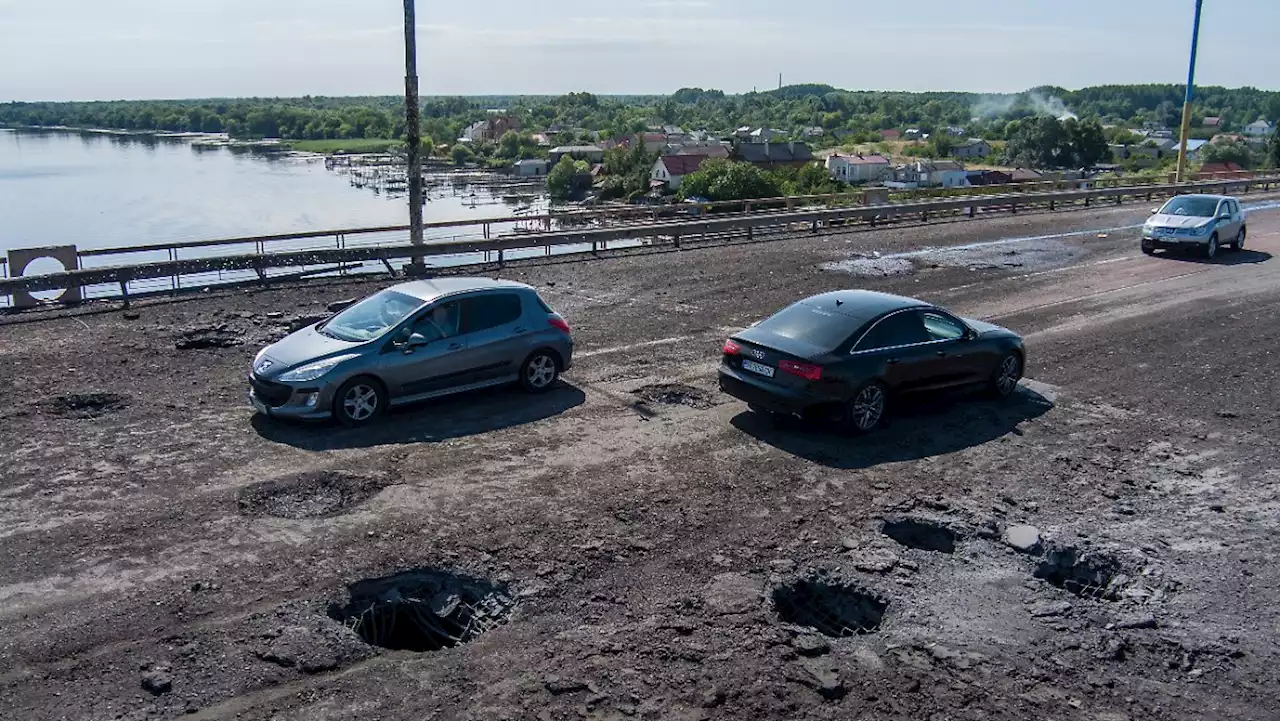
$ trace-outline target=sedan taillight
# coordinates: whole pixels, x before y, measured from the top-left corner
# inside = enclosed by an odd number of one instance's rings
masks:
[[[806,363],[784,360],[779,362],[779,368],[784,372],[804,378],[811,381],[817,381],[821,379],[822,375],[822,366]]]
[[[741,351],[741,347],[738,343],[731,339],[725,341],[723,348],[723,353],[726,355],[738,355]]]

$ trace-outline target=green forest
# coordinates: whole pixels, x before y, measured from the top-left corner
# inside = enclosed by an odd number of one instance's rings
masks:
[[[851,91],[813,83],[739,95],[688,87],[667,96],[607,96],[576,92],[560,96],[488,96],[425,98],[422,103],[423,134],[441,143],[450,143],[464,128],[498,108],[517,116],[526,131],[559,128],[595,131],[607,137],[639,131],[659,123],[723,133],[744,125],[774,127],[789,133],[814,126],[849,137],[891,128],[917,127],[926,133],[950,125],[966,126],[969,135],[1006,140],[1012,123],[1036,116],[1073,114],[1105,123],[1137,127],[1150,122],[1176,128],[1181,112],[1183,85],[1111,85],[1072,90],[1046,86],[1016,94],[992,95],[952,92],[919,93]],[[403,99],[396,97],[310,97],[0,104],[0,126],[62,126],[140,131],[225,132],[238,139],[277,138],[291,140],[396,139],[404,137]],[[1234,130],[1261,117],[1280,118],[1280,92],[1247,88],[1198,87],[1192,117],[1197,126],[1206,115],[1221,117],[1223,130]]]

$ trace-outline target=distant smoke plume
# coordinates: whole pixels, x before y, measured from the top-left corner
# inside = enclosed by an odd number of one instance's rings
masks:
[[[971,113],[974,119],[1004,116],[1016,109],[1028,109],[1038,114],[1050,115],[1060,120],[1077,117],[1058,96],[1048,95],[1038,92],[1001,95],[984,95],[973,105]]]

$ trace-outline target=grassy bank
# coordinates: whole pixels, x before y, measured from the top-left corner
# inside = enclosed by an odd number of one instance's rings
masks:
[[[284,141],[294,151],[330,154],[371,153],[386,152],[395,146],[401,145],[402,141],[391,139],[369,138],[356,139],[295,140]]]

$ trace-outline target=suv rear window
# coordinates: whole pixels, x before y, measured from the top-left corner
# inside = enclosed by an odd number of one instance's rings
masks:
[[[834,349],[848,340],[863,325],[863,320],[840,313],[829,311],[802,302],[791,305],[762,322],[758,327],[780,336],[797,340],[825,349]]]

